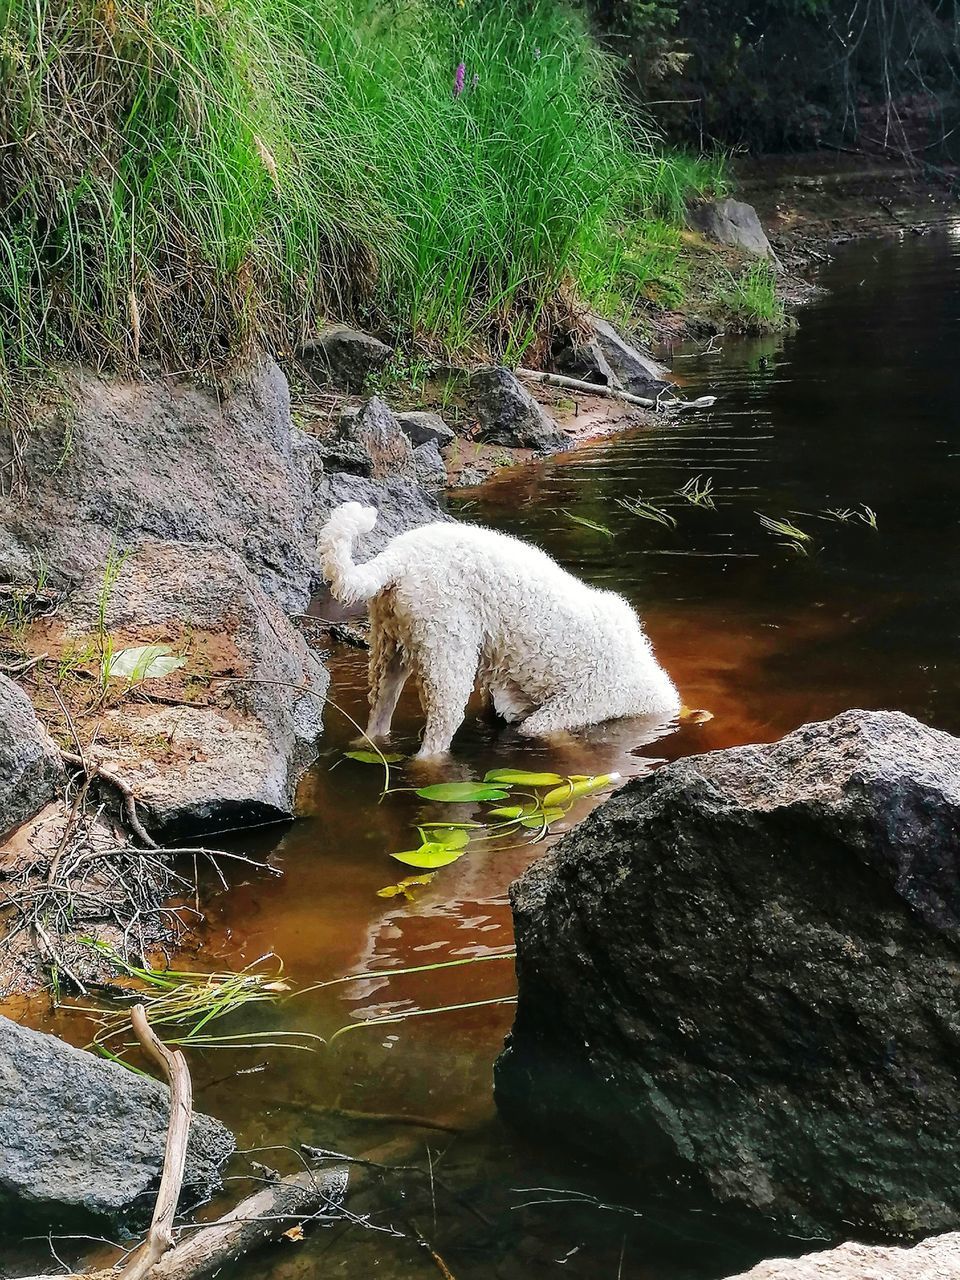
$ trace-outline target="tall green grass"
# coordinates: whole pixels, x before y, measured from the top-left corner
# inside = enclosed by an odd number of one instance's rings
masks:
[[[577,13],[549,0],[394,0],[0,0],[0,367],[13,372],[63,356],[114,364],[150,362],[186,369],[219,369],[258,342],[283,354],[325,318],[354,318],[443,349],[515,355],[550,329],[575,296],[599,298],[614,285],[625,232],[651,218],[676,220],[688,193],[723,182],[716,168],[667,153],[617,106],[610,61],[592,44]],[[455,68],[465,63],[464,92],[454,94]]]

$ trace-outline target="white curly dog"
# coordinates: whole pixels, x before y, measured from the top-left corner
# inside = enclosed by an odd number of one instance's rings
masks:
[[[418,759],[447,753],[477,681],[491,697],[496,712],[530,738],[622,717],[648,715],[671,719],[681,710],[678,692],[658,662],[635,612],[621,596],[590,587],[563,570],[542,550],[487,528],[457,523],[432,523],[400,534],[373,560],[355,565],[352,552],[355,539],[375,527],[377,510],[351,501],[334,509],[317,537],[322,567],[335,599],[345,604],[370,602],[370,739],[386,739],[403,686],[412,673],[427,721]]]

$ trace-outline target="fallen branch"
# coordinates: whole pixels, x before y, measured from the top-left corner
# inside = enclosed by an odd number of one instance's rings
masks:
[[[269,1183],[215,1222],[201,1227],[189,1238],[162,1257],[151,1273],[150,1280],[199,1280],[220,1270],[226,1265],[270,1240],[280,1238],[293,1224],[326,1212],[338,1217],[348,1173],[341,1167],[323,1171],[306,1170]]]
[[[522,367],[515,370],[518,376],[528,381],[579,391],[608,398],[617,399],[640,407],[658,410],[666,408],[689,409],[706,408],[715,403],[716,396],[704,396],[692,401],[685,401],[673,396],[663,396],[655,398],[637,396],[632,393],[605,385],[595,384],[562,375],[527,369]]]
[[[192,1110],[192,1084],[185,1058],[181,1052],[171,1050],[158,1038],[149,1025],[144,1006],[138,1003],[132,1010],[131,1019],[134,1031],[143,1050],[160,1067],[170,1086],[170,1114],[160,1186],[157,1194],[152,1221],[144,1244],[129,1259],[120,1272],[120,1280],[143,1280],[173,1246],[173,1223],[183,1183]]]
[[[157,849],[157,844],[143,826],[137,813],[135,793],[131,789],[117,774],[94,762],[85,761],[82,756],[61,749],[61,757],[67,764],[82,768],[89,777],[98,777],[112,786],[118,791],[122,799],[124,812],[131,829],[144,846]]]

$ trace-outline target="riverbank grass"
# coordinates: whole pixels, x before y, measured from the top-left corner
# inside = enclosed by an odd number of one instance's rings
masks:
[[[416,0],[402,8],[367,0],[238,0],[230,5],[89,0],[73,4],[0,0],[0,364],[7,372],[30,371],[62,357],[122,366],[151,361],[171,368],[216,371],[258,342],[283,354],[328,318],[350,318],[438,351],[514,357],[547,335],[576,299],[593,303],[615,289],[625,263],[638,288],[668,291],[677,248],[670,241],[688,196],[722,190],[723,166],[665,151],[616,101],[613,63],[593,45],[577,12],[544,0],[502,5]]]

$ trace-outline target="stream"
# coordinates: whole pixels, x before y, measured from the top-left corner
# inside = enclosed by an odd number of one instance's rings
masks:
[[[457,738],[449,778],[477,777],[497,766],[630,775],[691,752],[777,738],[798,725],[855,706],[900,708],[942,729],[960,734],[960,433],[960,228],[848,245],[819,274],[823,293],[803,311],[797,332],[764,339],[724,339],[673,351],[673,367],[693,395],[716,394],[713,409],[597,442],[450,497],[450,511],[536,542],[589,582],[624,593],[638,609],[687,706],[710,709],[714,719],[657,736],[626,722],[588,731],[561,758],[471,717]],[[434,1184],[412,1175],[375,1199],[366,1225],[340,1223],[235,1268],[238,1277],[437,1277],[439,1268],[411,1235],[411,1218],[457,1278],[546,1276],[710,1280],[751,1264],[766,1252],[801,1252],[810,1243],[724,1228],[711,1214],[678,1207],[670,1185],[637,1204],[612,1172],[583,1162],[559,1140],[552,1149],[519,1138],[499,1122],[492,1101],[491,1068],[514,1012],[509,1002],[483,1005],[358,1029],[313,1052],[281,1047],[191,1052],[198,1105],[232,1126],[242,1148],[271,1148],[255,1158],[288,1172],[297,1168],[299,1142],[357,1154],[401,1136],[418,1143],[417,1162],[434,1166]],[[404,873],[387,855],[410,847],[425,804],[408,794],[381,795],[380,769],[341,758],[354,729],[332,710],[320,760],[303,784],[299,823],[246,836],[234,847],[284,873],[235,872],[229,893],[207,884],[208,923],[199,964],[210,969],[242,968],[268,955],[298,988],[348,975],[488,956],[484,963],[346,983],[243,1010],[225,1030],[330,1034],[357,1019],[511,998],[514,990],[507,886],[543,846],[470,854],[438,873],[413,901],[376,895]],[[332,697],[349,716],[363,718],[366,654],[339,645],[331,657]],[[398,714],[399,750],[412,746],[420,716],[407,695]],[[86,1036],[76,1016],[60,1013],[42,1024],[81,1044]],[[641,519],[616,501],[640,496],[677,523]],[[678,490],[697,476],[712,480],[712,504],[689,502]],[[805,535],[789,538],[764,528],[759,515],[790,522]],[[606,526],[609,535],[576,522],[572,515]]]

